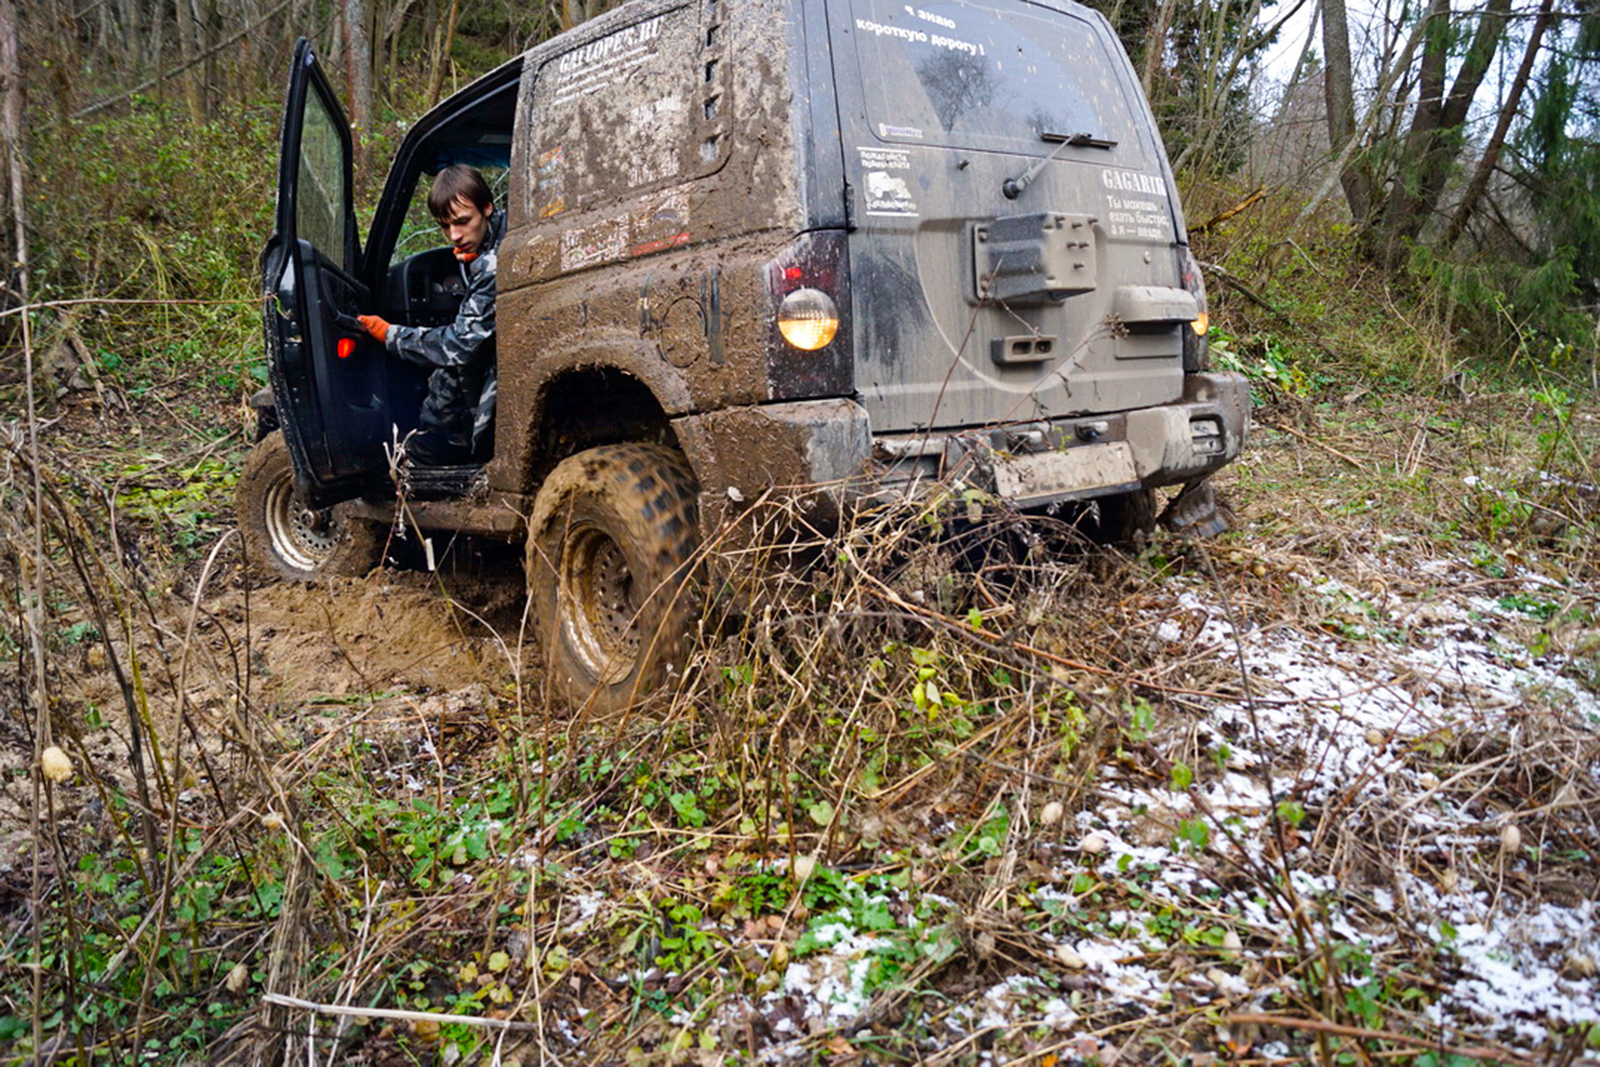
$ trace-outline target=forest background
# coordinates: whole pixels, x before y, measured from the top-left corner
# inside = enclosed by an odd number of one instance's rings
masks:
[[[1124,41],[1158,118],[1212,282],[1328,337],[1333,324],[1305,289],[1313,266],[1381,287],[1439,323],[1439,345],[1424,372],[1439,375],[1536,363],[1577,381],[1592,377],[1600,295],[1600,9],[1593,0],[1383,2],[1348,11],[1346,0],[1111,0],[1099,4]],[[68,342],[46,371],[82,380],[157,352],[176,364],[199,353],[219,377],[262,377],[261,354],[247,352],[249,305],[171,305],[170,300],[229,301],[253,297],[255,260],[270,222],[276,127],[289,50],[296,35],[307,34],[342,81],[361,153],[358,176],[369,203],[406,122],[475,75],[607,6],[574,0],[532,5],[454,0],[89,0],[39,0],[5,10],[4,199],[8,305],[82,298],[167,301],[151,308],[68,305],[33,318],[43,344]],[[1305,336],[1269,352],[1246,343],[1237,354],[1295,364]],[[1390,353],[1403,378],[1416,368],[1406,353]],[[11,315],[2,328],[11,351],[21,321]],[[1339,360],[1371,345],[1328,345]],[[1256,221],[1222,231],[1237,212]]]
[[[360,677],[339,691],[250,694],[250,675],[329,610],[307,594],[232,586],[221,607],[211,597],[227,562],[230,494],[253,426],[246,398],[266,381],[256,261],[272,222],[282,92],[294,38],[308,35],[343,92],[359,146],[358,209],[369,216],[390,156],[416,115],[506,58],[605,9],[579,0],[0,0],[0,582],[3,586],[1,727],[17,826],[0,821],[0,1056],[207,1058],[219,1043],[240,1062],[283,1056],[287,1009],[259,1004],[264,988],[502,1016],[509,978],[578,988],[579,942],[507,959],[511,926],[556,921],[483,824],[524,820],[551,849],[566,844],[617,865],[661,857],[637,898],[604,886],[615,911],[587,960],[672,960],[701,981],[751,961],[697,933],[722,882],[673,850],[726,821],[743,843],[796,778],[738,755],[745,731],[684,716],[661,727],[689,755],[649,768],[662,736],[521,726],[522,689],[412,692],[364,673],[353,644],[317,670]],[[768,704],[772,722],[804,723],[793,761],[822,749],[783,823],[791,861],[785,878],[719,851],[730,889],[718,915],[796,914],[849,900],[854,868],[795,865],[796,841],[894,838],[862,798],[887,794],[954,815],[934,887],[969,908],[957,950],[975,974],[1011,952],[1060,956],[985,910],[1026,879],[1013,854],[1036,772],[1012,774],[1006,807],[949,799],[975,789],[965,770],[1024,767],[1016,731],[1060,730],[1061,762],[1040,765],[1085,796],[1102,766],[1156,777],[1177,793],[1228,770],[1227,748],[1153,750],[1153,738],[1222,673],[1157,694],[1175,655],[1128,652],[1120,589],[1220,574],[1366,651],[1399,644],[1371,600],[1334,591],[1313,611],[1293,568],[1338,565],[1392,532],[1469,560],[1474,583],[1506,581],[1542,553],[1562,593],[1506,587],[1498,603],[1537,621],[1529,656],[1571,646],[1596,663],[1594,405],[1600,378],[1600,0],[1097,0],[1126,46],[1162,129],[1211,294],[1214,362],[1250,376],[1259,420],[1254,455],[1232,473],[1269,501],[1248,545],[1211,560],[1159,545],[1101,582],[1098,562],[1081,560],[1053,603],[1095,604],[1064,623],[1043,670],[1078,696],[1035,698],[1032,677],[970,642],[1003,609],[976,598],[961,633],[937,628],[888,652],[868,639],[800,668],[759,641],[709,651],[704,707]],[[1506,809],[1542,811],[1562,849],[1528,843],[1539,897],[1550,880],[1593,902],[1597,747],[1593,729],[1510,743],[1497,724],[1429,734],[1406,758],[1466,811],[1505,778]],[[1384,962],[1315,937],[1276,955],[1330,1060],[1336,1034],[1346,1062],[1473,1063],[1429,1046],[1432,1006],[1461,975],[1454,956],[1434,943]],[[877,722],[885,762],[861,769],[838,755],[836,723],[800,703],[881,656],[897,674],[883,688],[949,728]],[[375,767],[416,739],[372,733],[341,748],[318,730],[335,715],[387,715],[401,696],[428,709],[427,760],[454,791],[411,798]],[[616,1053],[687,1054],[668,991],[645,984],[615,994],[585,977],[582,995],[609,1021]],[[481,1030],[328,1023],[321,1039],[329,1061],[341,1043],[485,1056]],[[1239,938],[1196,910],[1161,913],[1175,948],[1233,960]],[[1267,809],[1278,842],[1339,840],[1334,810],[1292,798]],[[1591,1019],[1487,1059],[1594,1054],[1600,1035]],[[78,768],[71,796],[34,759],[50,722]],[[1494,816],[1483,819],[1479,870],[1505,875],[1513,846]],[[1138,868],[1083,890],[1124,911],[1145,900]],[[282,718],[277,726],[198,736],[255,698]],[[1174,823],[1190,856],[1225,830],[1196,817]],[[899,600],[863,616],[926,627],[929,609]],[[1199,1047],[1250,1049],[1250,1038],[1207,1021]],[[857,1031],[813,1033],[811,1051],[846,1056]],[[386,599],[369,627],[384,642],[406,636]],[[461,628],[420,580],[432,633]],[[1066,641],[1098,642],[1118,671],[1065,668],[1100,661]],[[909,970],[954,996],[947,973],[924,959]],[[250,596],[289,636],[251,629]],[[200,686],[201,630],[210,636],[216,676]],[[78,693],[123,664],[120,692]],[[1059,803],[1034,806],[1034,825],[1064,825]],[[929,834],[919,827],[899,843],[914,858]],[[1155,1036],[1190,1042],[1190,1017]],[[853,544],[861,560],[902,538]]]

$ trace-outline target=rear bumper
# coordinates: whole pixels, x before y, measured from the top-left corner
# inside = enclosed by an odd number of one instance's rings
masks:
[[[730,409],[675,419],[673,426],[700,483],[702,523],[708,531],[775,489],[797,504],[804,519],[826,525],[852,498],[881,498],[915,493],[944,477],[960,478],[964,484],[1023,507],[1197,481],[1239,456],[1249,429],[1249,386],[1240,374],[1213,372],[1186,376],[1184,395],[1174,403],[1131,411],[1023,423],[973,430],[873,435],[866,410],[848,399],[804,401]]]

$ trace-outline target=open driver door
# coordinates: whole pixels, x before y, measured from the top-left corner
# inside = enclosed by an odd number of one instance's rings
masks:
[[[309,508],[323,508],[358,495],[364,486],[380,481],[388,470],[382,445],[390,439],[386,358],[381,346],[365,334],[354,316],[369,305],[367,288],[360,282],[361,267],[352,192],[352,140],[345,116],[306,38],[295,44],[282,133],[275,231],[262,255],[265,328],[275,406],[290,452],[298,494]]]

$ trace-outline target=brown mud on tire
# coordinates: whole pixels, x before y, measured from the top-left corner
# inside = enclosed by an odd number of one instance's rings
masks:
[[[540,488],[529,529],[526,569],[533,610],[531,624],[542,644],[552,690],[575,706],[611,712],[649,695],[684,658],[698,602],[693,582],[688,580],[697,542],[697,494],[693,475],[682,454],[660,445],[631,443],[597,447],[563,460]]]

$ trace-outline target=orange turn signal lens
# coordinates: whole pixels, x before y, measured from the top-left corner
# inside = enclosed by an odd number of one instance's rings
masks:
[[[1209,315],[1207,311],[1201,311],[1198,317],[1191,322],[1191,327],[1195,334],[1202,337],[1206,336],[1209,326]]]
[[[778,314],[778,328],[788,344],[805,351],[816,351],[828,345],[837,333],[840,324],[837,307],[828,295],[814,288],[802,288],[788,294],[781,303]]]
[[[342,337],[337,340],[336,349],[338,358],[343,359],[347,359],[354,353],[356,344],[355,339],[351,337]]]

